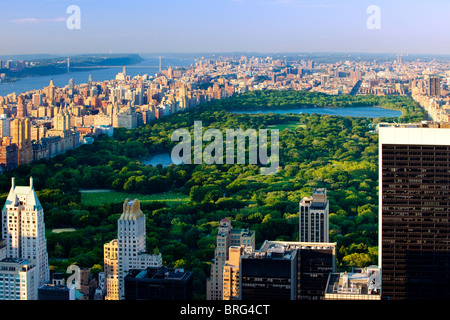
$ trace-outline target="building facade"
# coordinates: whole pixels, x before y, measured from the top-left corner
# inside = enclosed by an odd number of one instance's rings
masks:
[[[108,243],[104,244],[104,278],[105,296],[105,300],[119,300],[118,269],[118,240],[114,239]]]
[[[123,205],[123,212],[118,221],[118,236],[117,240],[113,240],[108,244],[104,246],[105,276],[106,295],[105,299],[110,300],[123,300],[125,296],[124,279],[132,269],[144,269],[148,267],[153,267],[157,268],[162,266],[162,259],[161,254],[150,254],[146,252],[146,241],[145,218],[140,208],[140,203],[138,199],[131,200],[126,198]]]
[[[12,185],[4,206],[2,212],[2,233],[3,237],[6,241],[6,258],[17,259],[25,259],[33,262],[36,266],[36,275],[38,279],[38,283],[35,289],[37,294],[38,287],[46,283],[50,280],[47,248],[45,233],[44,212],[33,187],[33,179],[30,178],[30,186],[16,186],[14,177],[12,179]]]
[[[38,270],[33,261],[21,258],[6,258],[0,261],[0,300],[38,300],[38,283],[39,279],[38,274]]]
[[[336,243],[281,242],[277,241],[265,241],[259,251],[245,253],[240,260],[239,279],[240,300],[323,300],[329,274],[336,271]]]
[[[255,232],[247,229],[234,229],[229,219],[222,219],[219,225],[216,242],[216,247],[213,260],[211,266],[210,278],[207,279],[207,285],[206,290],[207,296],[207,300],[223,300],[223,274],[225,262],[229,259],[229,248],[232,246],[241,246],[254,248],[255,244]]]
[[[449,239],[450,229],[450,128],[440,128],[438,124],[425,122],[420,124],[399,125],[379,124],[379,265],[381,269],[382,296],[389,299],[399,300],[434,299],[450,299],[450,243]]]
[[[381,300],[381,270],[376,266],[370,266],[366,268],[355,269],[350,272],[332,273],[329,277],[325,294],[325,300]]]
[[[149,267],[143,270],[133,269],[128,273],[124,280],[125,293],[124,300],[130,300],[193,300],[193,273],[182,269],[172,269],[165,267]]]
[[[316,188],[313,192],[312,197],[306,197],[301,200],[299,206],[299,242],[329,242],[329,201],[327,198],[327,190],[324,188]]]
[[[223,270],[223,300],[239,300],[239,266],[240,258],[244,252],[244,246],[231,246],[229,249],[229,259],[225,263]]]

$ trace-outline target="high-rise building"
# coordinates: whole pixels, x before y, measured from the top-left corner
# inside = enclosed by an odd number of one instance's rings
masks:
[[[20,258],[6,258],[0,261],[0,300],[38,300],[38,269],[32,260]]]
[[[17,118],[12,121],[11,125],[11,129],[12,143],[15,143],[18,147],[18,164],[26,164],[30,163],[33,159],[33,152],[31,140],[31,120],[28,118]]]
[[[441,94],[441,89],[440,78],[435,76],[430,76],[427,81],[427,92],[429,96],[434,97],[439,97]]]
[[[133,269],[145,269],[149,267],[162,267],[162,259],[161,254],[150,254],[146,252],[146,241],[145,218],[140,208],[140,203],[138,199],[131,200],[126,198],[123,205],[123,212],[118,221],[118,239],[112,241],[108,244],[104,246],[105,275],[106,295],[105,299],[112,300],[118,299],[122,301],[125,297],[124,278]]]
[[[108,243],[104,244],[104,278],[105,296],[105,300],[119,300],[118,279],[118,240],[114,239]]]
[[[225,263],[229,258],[229,248],[232,246],[241,246],[254,248],[255,244],[255,235],[254,231],[246,229],[241,229],[233,228],[230,219],[222,219],[219,225],[216,242],[217,242],[214,257],[214,259],[211,264],[211,270],[210,277],[207,281],[206,294],[207,292],[207,300],[223,300],[222,290],[223,292],[223,270]]]
[[[37,296],[37,288],[49,281],[49,269],[47,247],[45,235],[44,212],[33,186],[33,179],[30,178],[30,186],[16,186],[14,178],[12,178],[12,185],[2,211],[2,233],[3,237],[6,241],[6,258],[17,259],[25,259],[36,266],[36,272],[37,284],[35,288]]]
[[[379,265],[381,269],[381,288],[383,297],[396,300],[435,299],[446,300],[450,299],[450,213],[450,128],[439,128],[438,123],[425,123],[419,124],[396,125],[392,124],[378,124],[379,136]]]
[[[299,204],[299,242],[329,242],[329,201],[327,198],[327,190],[324,188],[316,188],[313,192],[312,197],[306,197],[301,200]]]
[[[17,117],[22,118],[27,116],[27,110],[25,105],[24,104],[24,99],[22,95],[19,95],[17,105],[17,113],[16,111]]]
[[[17,167],[18,165],[18,148],[16,144],[12,143],[10,137],[3,137],[3,138],[0,142],[0,167],[5,171],[11,170]]]
[[[229,249],[229,259],[225,263],[223,273],[223,300],[238,300],[239,296],[239,264],[241,255],[244,253],[244,246],[231,246]]]
[[[240,257],[239,282],[240,300],[323,300],[329,275],[336,271],[336,243],[281,242],[277,241],[265,241],[259,251],[246,252]]]

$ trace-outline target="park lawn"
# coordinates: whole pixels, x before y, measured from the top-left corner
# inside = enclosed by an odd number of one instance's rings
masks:
[[[287,129],[294,130],[299,127],[305,127],[305,125],[300,123],[301,122],[294,121],[296,122],[290,122],[285,124],[281,124],[273,125],[268,126],[268,128],[273,129],[277,129],[280,131]]]
[[[161,201],[165,202],[169,205],[175,205],[184,202],[190,201],[190,197],[181,193],[177,193],[169,192],[158,194],[148,195],[144,195],[131,193],[112,191],[101,191],[95,192],[81,193],[81,200],[84,204],[92,206],[97,206],[103,203],[122,203],[128,198],[131,200],[138,199],[142,203],[156,201]]]

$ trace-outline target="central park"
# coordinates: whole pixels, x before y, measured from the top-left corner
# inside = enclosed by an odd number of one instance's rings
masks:
[[[330,205],[330,241],[337,243],[337,264],[339,271],[378,264],[378,137],[374,129],[378,122],[418,122],[426,119],[426,115],[417,103],[407,96],[331,96],[300,91],[252,91],[230,98],[212,101],[200,106],[152,121],[132,131],[116,127],[113,138],[102,134],[92,143],[53,158],[21,166],[0,176],[0,192],[4,204],[13,176],[18,185],[24,185],[32,175],[35,189],[44,209],[47,242],[51,271],[65,271],[70,264],[91,268],[94,275],[103,269],[103,245],[117,237],[117,221],[120,217],[124,200],[138,198],[146,218],[146,243],[148,251],[161,252],[165,266],[193,270],[195,299],[204,299],[206,280],[209,276],[211,259],[213,259],[219,221],[224,218],[231,219],[234,227],[255,230],[257,248],[266,240],[298,241],[298,202],[317,188],[327,188]],[[204,130],[215,129],[225,135],[225,129],[260,130],[275,128],[279,130],[279,170],[274,175],[261,175],[259,163],[192,164],[148,165],[144,161],[155,154],[170,153],[177,143],[170,139],[174,130],[183,129],[193,132],[195,121],[201,121]],[[278,113],[266,112],[273,110],[315,107],[353,108],[359,106],[381,107],[402,112],[399,118],[381,117],[377,118],[341,116],[312,113]],[[241,113],[245,111],[264,111],[264,113]]]

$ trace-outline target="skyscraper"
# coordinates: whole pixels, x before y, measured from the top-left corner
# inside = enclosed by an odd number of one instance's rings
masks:
[[[6,242],[6,258],[17,259],[25,259],[36,266],[37,285],[35,289],[49,281],[49,269],[47,247],[45,235],[44,212],[33,187],[33,179],[30,178],[30,186],[16,186],[14,178],[12,178],[12,185],[4,206],[2,212],[2,234]]]
[[[112,241],[108,244],[104,246],[105,274],[105,279],[107,299],[112,300],[117,299],[121,300],[125,299],[124,280],[125,276],[133,269],[145,269],[149,267],[162,267],[162,261],[161,254],[150,254],[146,252],[146,241],[145,218],[140,208],[140,203],[138,199],[131,200],[126,198],[123,205],[123,212],[118,221],[118,239]]]
[[[119,300],[118,279],[118,240],[114,239],[108,243],[104,244],[104,272],[105,300]]]
[[[241,255],[244,253],[244,246],[231,246],[229,249],[229,259],[225,263],[223,270],[223,300],[237,300],[239,297],[239,264]]]
[[[255,235],[254,231],[246,229],[235,229],[233,228],[230,220],[225,218],[221,220],[216,239],[217,243],[214,255],[214,259],[211,264],[211,270],[210,277],[207,281],[207,289],[206,287],[207,300],[223,300],[223,274],[225,262],[229,259],[229,248],[232,246],[241,246],[254,248],[255,244]]]
[[[423,123],[403,125],[379,124],[379,264],[382,273],[381,280],[382,296],[395,300],[434,299],[450,299],[450,174],[450,128],[441,128],[436,124]]]
[[[299,242],[329,242],[329,202],[327,198],[327,191],[323,188],[316,188],[313,192],[312,197],[306,197],[301,200],[299,204]]]
[[[12,143],[15,143],[18,147],[18,164],[26,164],[30,163],[33,159],[33,152],[31,140],[31,120],[28,118],[17,118],[12,121],[11,126]]]
[[[429,96],[434,97],[438,97],[441,95],[441,91],[440,78],[435,76],[431,76],[428,78],[427,85],[427,92]]]

